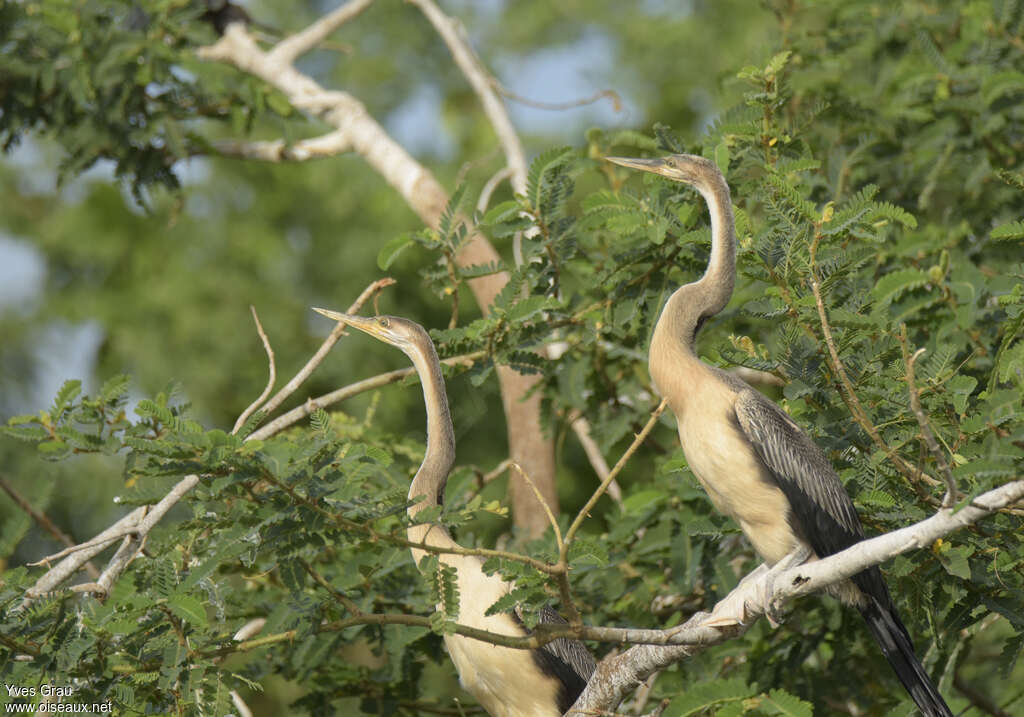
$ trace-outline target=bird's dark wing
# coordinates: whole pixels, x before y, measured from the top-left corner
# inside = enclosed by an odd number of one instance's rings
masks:
[[[807,541],[820,558],[848,548],[865,536],[852,502],[825,456],[804,432],[776,405],[752,389],[746,388],[739,392],[735,406],[737,422],[761,460],[786,496],[791,506],[792,528]],[[926,717],[951,717],[951,712],[916,656],[912,641],[896,610],[878,567],[871,567],[851,578],[864,596],[857,606],[888,661]]]
[[[818,556],[823,557],[841,551],[864,538],[863,529],[852,502],[828,460],[814,443],[780,408],[753,389],[747,388],[739,393],[734,407],[737,423],[757,454],[785,495],[791,506],[790,523],[795,532],[807,541]]]
[[[585,687],[596,667],[596,661],[581,641],[563,638],[559,638],[531,652],[535,663],[541,671],[558,679],[562,687],[559,691],[559,708],[563,713],[569,710]],[[539,622],[551,624],[567,624],[566,620],[549,606],[544,606],[539,613]],[[513,610],[513,618],[522,625],[522,621],[517,608]]]

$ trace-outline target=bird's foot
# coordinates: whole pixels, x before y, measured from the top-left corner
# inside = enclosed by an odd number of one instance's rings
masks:
[[[790,568],[803,564],[813,554],[808,546],[800,546],[784,557],[768,570],[762,585],[762,593],[760,597],[760,603],[764,610],[764,614],[773,628],[779,627],[785,619],[782,613],[782,604],[773,597],[775,592],[775,581],[778,576]]]
[[[748,619],[749,606],[758,603],[758,578],[769,570],[768,566],[763,563],[757,568],[742,578],[737,586],[724,598],[717,603],[704,625],[711,627],[725,627],[745,624]]]

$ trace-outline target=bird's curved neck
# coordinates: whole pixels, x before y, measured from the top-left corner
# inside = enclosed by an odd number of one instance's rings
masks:
[[[729,190],[723,178],[716,173],[695,186],[708,204],[711,221],[712,247],[708,265],[701,279],[678,288],[666,302],[653,332],[649,354],[649,370],[654,381],[662,395],[686,396],[689,392],[688,383],[705,370],[696,354],[695,345],[696,335],[704,319],[717,314],[728,304],[734,288],[736,243],[734,223]],[[673,405],[673,410],[678,414],[682,407]],[[672,388],[681,380],[678,390]]]
[[[436,352],[431,343],[427,356],[416,354],[411,357],[421,382],[427,414],[427,444],[424,459],[410,486],[409,499],[422,495],[424,499],[408,509],[409,515],[413,517],[425,508],[442,504],[444,491],[448,475],[455,459],[455,440],[441,368]]]
[[[729,188],[722,177],[715,174],[697,187],[707,204],[710,215],[712,242],[710,258],[705,273],[696,283],[700,290],[698,293],[704,305],[700,307],[700,316],[708,317],[718,313],[728,304],[733,291],[735,279],[736,245],[735,226]]]

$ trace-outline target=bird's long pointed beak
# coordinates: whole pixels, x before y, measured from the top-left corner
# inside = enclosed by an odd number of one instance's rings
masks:
[[[616,157],[606,156],[606,160],[619,165],[630,168],[650,172],[661,175],[667,176],[667,171],[668,165],[663,158],[636,158]]]
[[[372,335],[376,335],[380,332],[377,322],[371,318],[357,316],[315,307],[312,306],[313,310],[327,317],[338,321]]]

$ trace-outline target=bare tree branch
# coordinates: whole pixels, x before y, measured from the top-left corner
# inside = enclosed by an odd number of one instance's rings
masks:
[[[285,386],[267,402],[263,409],[267,416],[278,407],[301,386],[326,357],[339,338],[344,335],[345,324],[338,322],[316,352]],[[370,283],[350,306],[345,313],[353,314],[358,312],[369,298],[385,288],[394,284],[396,280],[386,277]]]
[[[303,30],[293,34],[283,40],[274,47],[271,54],[277,62],[284,64],[290,64],[301,55],[313,49],[322,42],[332,33],[344,24],[357,17],[372,4],[373,0],[352,0],[323,16]]]
[[[284,93],[293,106],[335,127],[355,151],[394,188],[427,225],[436,228],[448,199],[439,182],[381,127],[356,98],[341,90],[327,90],[276,55],[262,51],[241,23],[233,23],[214,45],[198,49],[199,58],[227,63],[264,80]],[[551,507],[557,506],[553,443],[544,438],[540,419],[541,395],[536,389],[538,377],[521,374],[505,365],[496,368],[506,417],[511,457],[529,471]],[[527,486],[515,480],[512,487],[523,486],[518,494],[513,491],[513,508],[516,524],[534,536],[543,531],[548,523]],[[455,259],[460,267],[498,263],[501,257],[483,235],[473,231]],[[486,314],[509,278],[505,271],[468,280],[478,304]]]
[[[238,417],[232,430],[232,434],[236,434],[250,417],[268,397],[276,381],[276,369],[274,353],[254,306],[250,305],[250,309],[257,328],[258,333],[268,358],[269,368],[269,375],[267,384],[264,390]]]
[[[428,19],[449,48],[456,63],[481,101],[485,114],[496,133],[503,149],[508,167],[512,170],[512,182],[514,191],[521,194],[526,192],[527,165],[522,145],[504,104],[495,91],[492,78],[472,48],[460,23],[456,20],[444,14],[432,0],[407,0],[418,7]]]
[[[88,546],[73,552],[37,580],[33,587],[26,591],[25,599],[23,605],[28,601],[53,590],[65,580],[69,578],[93,557],[101,552],[118,539],[135,530],[146,514],[147,508],[143,506],[135,509],[82,546]]]
[[[7,480],[4,476],[0,475],[0,486],[19,507],[41,527],[53,536],[56,540],[70,548],[74,546],[75,542],[69,535],[65,533],[44,513],[35,509]],[[90,576],[95,580],[99,578],[100,572],[91,561],[86,561],[85,567]]]
[[[634,689],[657,670],[745,632],[768,607],[813,592],[840,581],[902,553],[927,547],[937,539],[1024,498],[1024,480],[1019,479],[978,496],[968,505],[957,511],[945,508],[921,522],[862,542],[827,558],[787,569],[772,579],[773,594],[764,598],[767,576],[742,583],[718,604],[741,602],[746,605],[749,621],[741,625],[717,626],[715,613],[698,613],[681,626],[665,631],[630,631],[632,636],[648,643],[604,659],[568,715],[592,714],[614,709],[628,692]],[[580,634],[590,640],[592,628],[587,628]],[[668,647],[654,646],[653,639],[657,640]]]
[[[603,456],[597,443],[592,436],[589,422],[580,411],[574,410],[569,414],[568,419],[569,424],[576,435],[590,463],[601,482],[606,480],[610,472],[609,466]],[[613,478],[607,485],[607,493],[620,509],[623,507],[623,496],[621,488]]]
[[[282,139],[277,140],[248,142],[228,140],[218,141],[212,145],[222,156],[275,162],[294,161],[303,161],[334,156],[353,150],[346,134],[343,130],[336,130],[317,137],[288,142]]]
[[[252,433],[247,439],[262,440],[275,434],[308,416],[319,408],[323,408],[361,393],[393,383],[415,374],[413,366],[384,373],[350,384],[318,397],[308,399],[305,403],[280,416]],[[474,361],[485,357],[487,352],[479,351],[442,360],[440,363],[449,365],[462,364],[472,365]]]
[[[906,370],[906,379],[910,400],[911,409],[915,416],[921,430],[921,434],[928,449],[935,459],[940,473],[946,484],[947,490],[942,502],[942,507],[950,507],[957,499],[959,494],[949,464],[932,431],[925,413],[920,402],[920,394],[915,382],[915,367],[917,359],[927,350],[923,347],[910,355],[909,345],[905,324],[901,324],[899,338]]]

